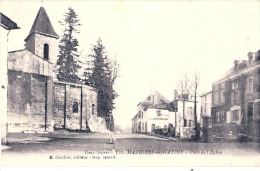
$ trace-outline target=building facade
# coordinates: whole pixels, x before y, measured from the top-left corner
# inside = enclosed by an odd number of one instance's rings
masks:
[[[149,96],[143,101],[138,104],[137,107],[138,114],[136,114],[132,120],[132,130],[136,133],[154,133],[156,128],[157,129],[161,129],[167,127],[168,129],[168,125],[171,124],[175,127],[175,119],[174,115],[175,115],[174,111],[171,105],[169,100],[168,100],[158,92],[154,90],[151,90],[151,92]]]
[[[1,44],[0,49],[0,66],[1,64],[0,75],[1,79],[0,80],[0,93],[1,101],[0,105],[1,125],[1,143],[4,144],[7,142],[6,136],[7,132],[7,88],[8,82],[7,84],[8,78],[7,71],[7,67],[8,47],[8,36],[11,30],[18,29],[20,29],[19,28],[16,23],[9,18],[7,16],[0,12],[0,26],[1,24],[0,31]]]
[[[32,131],[37,132],[52,131],[56,129],[85,130],[100,131],[100,127],[105,128],[97,124],[103,124],[102,119],[97,117],[96,109],[97,107],[97,91],[93,88],[85,85],[68,83],[69,82],[60,82],[54,79],[55,78],[54,67],[57,61],[58,47],[58,41],[59,37],[56,33],[44,8],[42,6],[39,10],[28,36],[25,39],[25,49],[9,52],[8,57],[8,103],[7,107],[8,111],[8,131],[11,132]]]
[[[177,120],[175,128],[177,137],[178,136],[180,136],[180,138],[187,139],[192,138],[194,135],[195,137],[195,118],[194,101],[195,99],[189,94],[184,95],[186,97],[184,98],[180,97],[183,95],[176,94],[174,99],[175,99],[172,103],[176,104],[176,120]],[[198,115],[198,107],[196,110],[196,114]],[[183,102],[182,99],[185,99]]]
[[[57,55],[58,39],[59,37],[54,30],[45,9],[42,6],[39,10],[28,36],[25,38],[25,49],[9,52],[8,59],[8,126],[9,132],[17,132],[25,130],[47,131],[52,128],[51,123],[53,112],[53,93],[54,95],[53,86],[54,86],[53,81],[53,65]]]
[[[200,103],[201,101],[200,116],[200,124],[202,127],[203,123],[203,117],[211,117],[211,113],[212,101],[212,91],[207,91],[209,92],[202,93],[200,96],[201,100]]]
[[[185,127],[190,127],[188,128],[194,127],[194,103],[191,99],[187,99],[183,105],[182,101],[177,97],[172,102],[168,100],[157,91],[153,90],[148,97],[137,105],[137,114],[133,117],[132,122],[132,132],[137,133],[154,133],[158,129],[170,128],[174,128],[175,135],[179,135],[181,131],[184,126],[184,119],[186,123]]]
[[[213,83],[212,88],[212,118],[213,126],[222,128],[226,128],[226,130],[220,129],[223,132],[218,132],[221,134],[228,130],[234,133],[239,133],[256,136],[259,136],[259,131],[260,113],[259,109],[260,103],[260,51],[252,53],[248,53],[248,60],[235,60],[234,65],[227,73],[223,78]]]

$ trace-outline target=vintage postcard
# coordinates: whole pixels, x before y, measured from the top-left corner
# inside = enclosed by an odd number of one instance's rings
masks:
[[[167,0],[163,1],[151,0],[113,0],[105,1],[83,0],[35,0],[0,0],[0,32],[1,54],[0,58],[1,108],[1,167],[20,166],[127,166],[154,166],[189,167],[188,171],[193,171],[194,167],[260,167],[260,161],[260,1],[229,0],[225,1],[185,0]]]

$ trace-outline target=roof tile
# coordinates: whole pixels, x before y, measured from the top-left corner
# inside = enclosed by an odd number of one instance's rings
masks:
[[[57,38],[59,38],[58,34],[55,32],[50,20],[44,8],[42,7],[41,6],[36,17],[33,24],[29,34],[26,38],[25,41],[34,33],[44,34],[45,35]]]

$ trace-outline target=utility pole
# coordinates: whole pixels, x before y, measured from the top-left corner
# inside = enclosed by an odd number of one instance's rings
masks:
[[[177,115],[177,111],[178,107],[177,108],[178,104],[177,98],[178,94],[177,90],[175,90],[174,93],[174,104],[175,118],[175,134],[176,136],[177,125],[178,121],[176,120],[178,119]]]

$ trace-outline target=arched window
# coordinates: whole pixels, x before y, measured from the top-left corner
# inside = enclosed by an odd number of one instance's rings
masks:
[[[95,106],[96,105],[92,104],[92,115],[96,114],[95,113]]]
[[[78,102],[74,102],[73,105],[73,113],[78,113]]]
[[[49,60],[49,45],[45,43],[44,46],[44,54],[43,55],[45,60]]]

